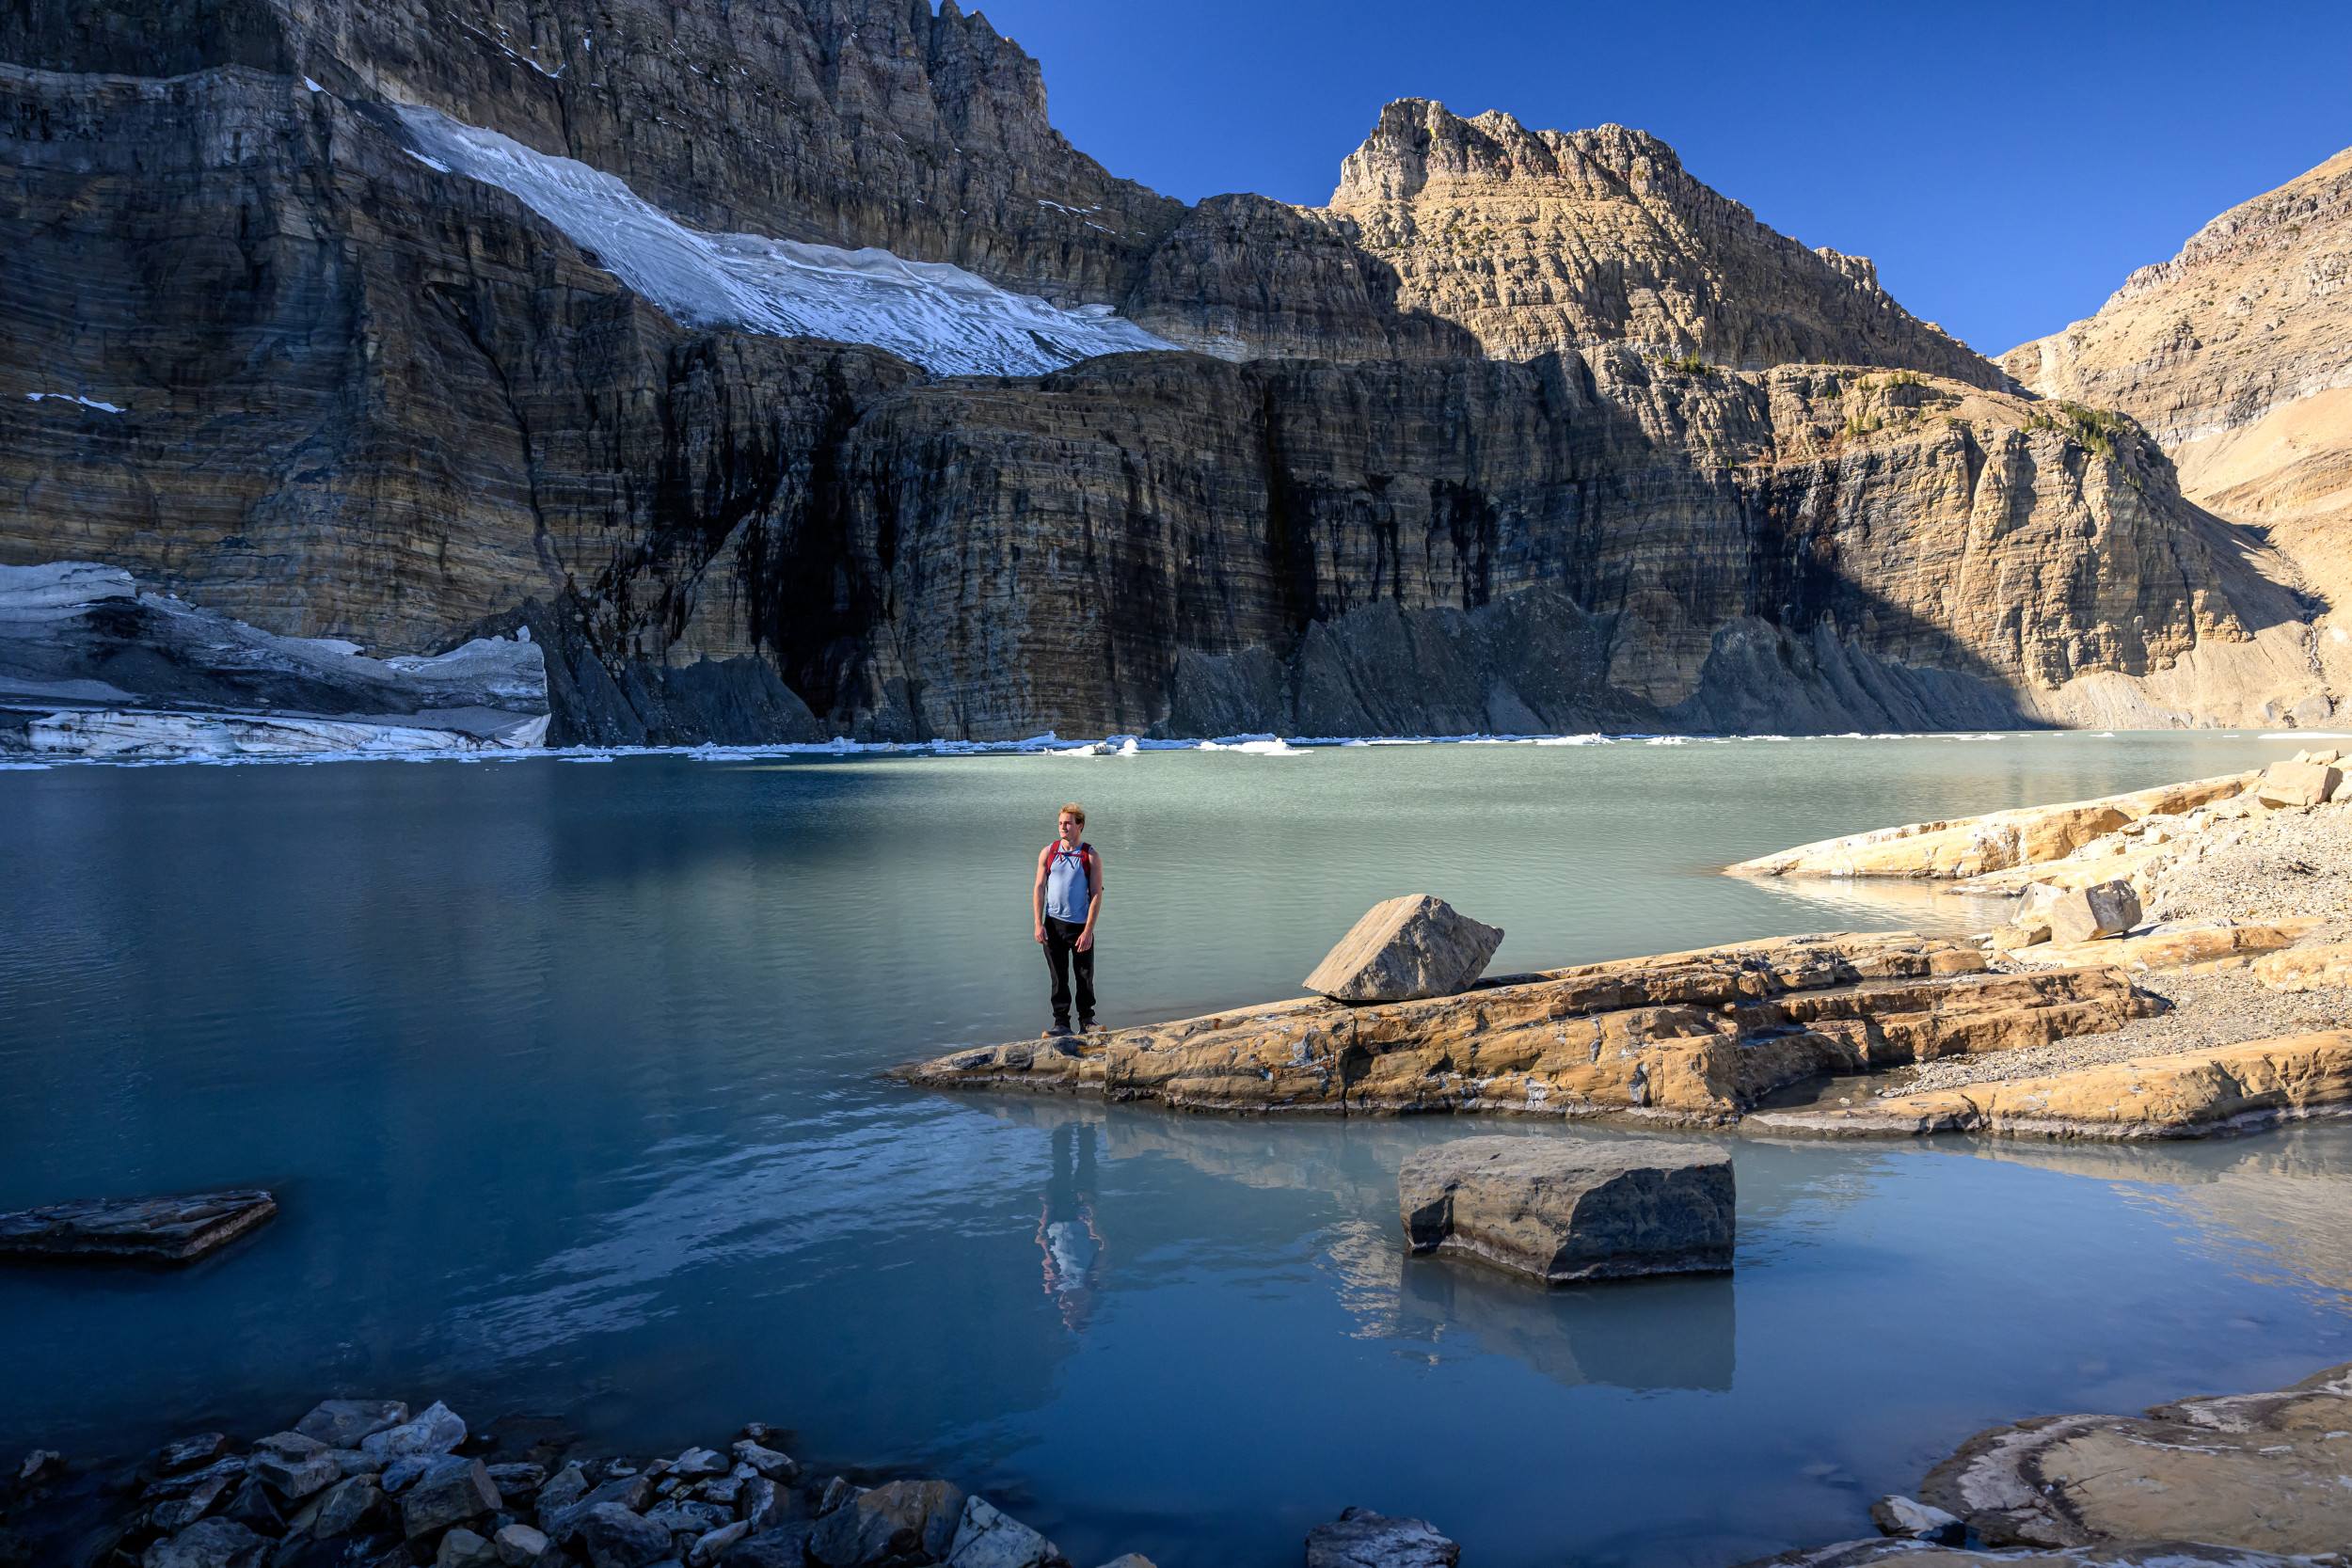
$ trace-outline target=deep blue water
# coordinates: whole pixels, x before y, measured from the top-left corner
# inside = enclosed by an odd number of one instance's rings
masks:
[[[2285,753],[2282,742],[2160,735],[1562,748],[1448,746],[1103,757],[831,758],[62,768],[0,772],[0,1205],[258,1182],[279,1194],[279,1220],[185,1274],[0,1270],[0,1443],[125,1454],[207,1421],[258,1436],[330,1392],[448,1400],[477,1424],[512,1410],[561,1412],[598,1442],[642,1452],[723,1437],[752,1418],[791,1426],[810,1460],[949,1474],[1048,1531],[1082,1565],[1136,1548],[1168,1568],[1293,1563],[1307,1526],[1351,1503],[1433,1518],[1484,1568],[1565,1561],[1725,1564],[1785,1546],[1872,1533],[1864,1512],[1977,1429],[2041,1411],[2129,1408],[2190,1392],[2271,1387],[2352,1355],[2352,1129],[2141,1150],[1972,1143],[1835,1147],[1730,1138],[1741,1196],[1735,1275],[1539,1293],[1460,1265],[1404,1258],[1393,1181],[1411,1148],[1478,1129],[1449,1120],[1293,1124],[892,1088],[878,1067],[1043,1025],[1043,972],[1027,930],[1028,865],[1064,799],[1085,800],[1108,872],[1101,976],[1111,1023],[1282,996],[1371,901],[1425,889],[1509,931],[1497,969],[1534,967],[1820,927],[1980,927],[1983,907],[1914,888],[1816,895],[1711,875],[1724,862],[1840,831],[2217,773]]]

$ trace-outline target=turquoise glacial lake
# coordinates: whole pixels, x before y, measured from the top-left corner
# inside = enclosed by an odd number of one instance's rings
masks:
[[[0,1268],[0,1450],[123,1456],[207,1425],[258,1437],[331,1394],[446,1400],[477,1426],[508,1412],[556,1414],[608,1451],[667,1452],[767,1419],[814,1465],[948,1475],[1048,1532],[1081,1566],[1137,1549],[1166,1568],[1292,1567],[1307,1528],[1352,1504],[1433,1519],[1477,1566],[1719,1564],[1872,1531],[1866,1513],[1979,1429],[2042,1412],[2130,1409],[2184,1394],[2276,1387],[2352,1355],[2352,1128],[2320,1126],[2211,1144],[2111,1148],[1962,1139],[1828,1147],[1721,1135],[1736,1163],[1741,1234],[1733,1275],[1538,1292],[1467,1266],[1404,1256],[1394,1173],[1412,1149],[1478,1130],[1622,1136],[1530,1122],[1255,1120],[895,1088],[876,1069],[959,1044],[1033,1034],[1046,1023],[1044,966],[1028,932],[1029,867],[1064,800],[1084,801],[1108,873],[1099,979],[1113,1025],[1284,996],[1369,903],[1425,890],[1507,931],[1498,972],[1820,929],[1975,930],[2004,911],[1915,887],[1805,889],[1718,877],[1722,863],[1826,834],[2217,774],[2287,754],[2296,742],[2238,734],[1318,747],[1294,755],[630,755],[612,760],[66,768],[0,770],[0,1210],[81,1197],[265,1184],[284,1206],[273,1225],[186,1272]]]

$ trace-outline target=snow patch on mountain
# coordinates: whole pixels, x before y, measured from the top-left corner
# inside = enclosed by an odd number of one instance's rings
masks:
[[[632,288],[684,324],[869,344],[889,350],[939,373],[1037,374],[1109,352],[1165,351],[1176,347],[1096,305],[1067,311],[1040,299],[1009,292],[951,264],[908,261],[880,247],[851,250],[747,234],[711,233],[685,228],[633,194],[622,181],[573,160],[541,154],[494,132],[467,125],[429,108],[404,104],[397,110],[422,160],[510,192]]]

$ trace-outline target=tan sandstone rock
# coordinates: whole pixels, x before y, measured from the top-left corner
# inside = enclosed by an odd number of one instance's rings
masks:
[[[1881,1099],[1862,1107],[1755,1114],[1747,1121],[1759,1129],[1848,1136],[1905,1136],[1945,1132],[1974,1132],[2020,1136],[2119,1139],[2194,1137],[2263,1128],[2285,1121],[2352,1114],[2352,1031],[2338,1030],[2139,1058],[2040,1078],[1982,1083],[1953,1089]]]
[[[2256,775],[2244,772],[2090,800],[2010,810],[1979,816],[1916,823],[1816,842],[1740,863],[1726,868],[1731,875],[1896,877],[1968,879],[2011,868],[2055,862],[2129,823],[2153,816],[2182,816],[2208,803],[2235,796],[2255,781]]]
[[[1858,1071],[2109,1031],[2160,1007],[2110,966],[2025,974],[1935,974],[1939,955],[1963,954],[1971,968],[1982,960],[1967,944],[1896,934],[1799,937],[1500,978],[1457,996],[1353,1007],[1309,997],[1112,1034],[1081,1043],[1025,1041],[964,1051],[891,1070],[908,1084],[1077,1093],[1191,1109],[1339,1116],[1453,1111],[1576,1117],[1613,1114],[1678,1124],[1724,1124],[1778,1085],[1826,1071]]]
[[[2296,942],[2322,922],[2313,917],[2266,923],[2227,924],[2218,922],[2188,927],[2169,927],[2144,936],[2106,939],[2080,944],[2043,943],[2009,952],[2010,959],[2035,965],[2072,966],[2099,962],[2112,963],[2135,972],[2154,972],[2232,962],[2234,968],[2254,960],[2255,955],[2273,954]]]
[[[2326,802],[2343,781],[2344,774],[2332,766],[2296,761],[2275,763],[2266,769],[2254,793],[2265,803],[2282,806],[2311,806]]]
[[[1571,1141],[1554,1137],[1485,1137],[1461,1139],[1422,1150],[1402,1163],[1398,1199],[1412,1253],[1460,1253],[1549,1284],[1668,1273],[1727,1272],[1732,1268],[1736,1224],[1735,1187],[1730,1159],[1719,1150],[1645,1140]]]
[[[2315,989],[2352,986],[2352,942],[2339,942],[2272,952],[2255,961],[2252,966],[2256,977],[2268,989],[2283,991],[2302,991]]]
[[[1463,916],[1444,901],[1424,894],[1389,899],[1369,910],[1302,983],[1309,991],[1351,1003],[1399,1001],[1454,994],[1478,978],[1506,933]]]

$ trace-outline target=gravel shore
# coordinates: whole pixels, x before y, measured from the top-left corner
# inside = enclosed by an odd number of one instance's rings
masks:
[[[2263,921],[2316,915],[2328,921],[2296,944],[2300,947],[2352,940],[2352,803],[2278,812],[2213,832],[2163,873],[2149,901],[2149,922]],[[2017,1051],[1948,1058],[1890,1074],[1882,1095],[1950,1088],[1970,1084],[2037,1077],[2145,1056],[2341,1027],[2352,1021],[2352,994],[2331,990],[2282,993],[2264,988],[2248,969],[2239,968],[2200,974],[2162,973],[2137,977],[2137,986],[2174,1004],[2165,1016],[2135,1021],[2122,1030]]]

